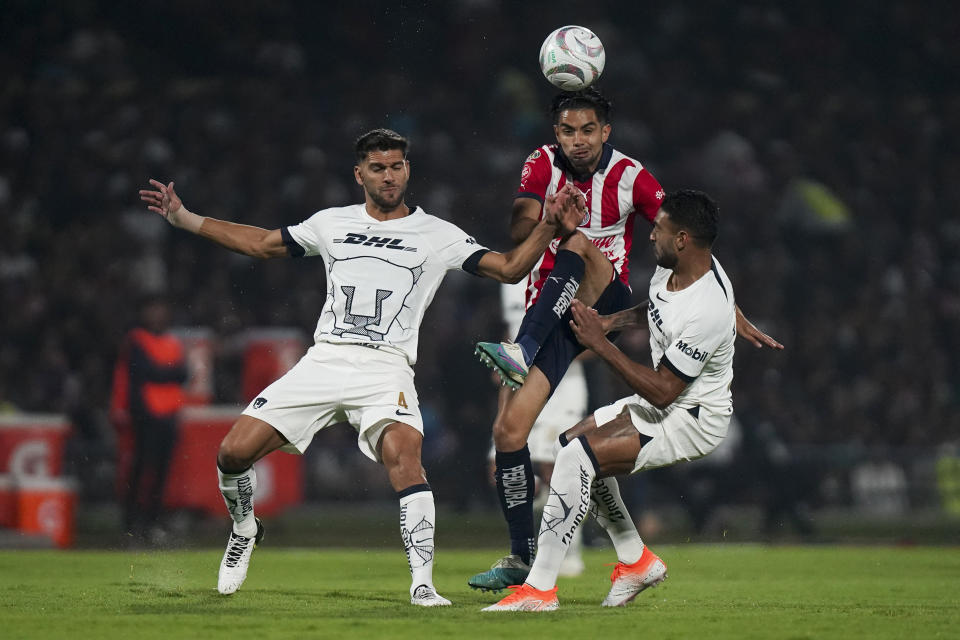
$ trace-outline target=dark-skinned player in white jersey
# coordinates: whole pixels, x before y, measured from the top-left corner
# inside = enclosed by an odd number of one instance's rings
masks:
[[[557,572],[573,535],[590,511],[611,537],[618,559],[603,606],[625,606],[645,589],[657,585],[667,577],[667,565],[644,544],[622,499],[615,476],[666,466],[706,456],[725,438],[733,410],[731,389],[736,328],[735,296],[732,284],[711,250],[719,229],[719,208],[708,195],[688,189],[665,196],[650,235],[657,264],[649,286],[649,300],[638,306],[602,319],[594,310],[574,300],[569,326],[581,343],[603,359],[636,393],[599,409],[560,437],[561,444],[539,533],[540,551],[526,580],[509,595],[483,611],[549,611],[557,609]],[[607,339],[607,330],[644,321],[648,324],[652,365],[634,362]]]
[[[608,142],[611,133],[610,104],[594,87],[580,92],[558,94],[550,105],[556,142],[534,150],[525,161],[512,211],[511,238],[520,243],[541,219],[545,198],[572,184],[586,198],[587,215],[575,234],[553,241],[527,278],[527,313],[514,342],[479,342],[476,348],[481,360],[497,372],[504,384],[493,429],[497,491],[510,534],[510,552],[489,569],[468,579],[470,587],[495,591],[524,581],[536,552],[532,504],[536,484],[526,437],[572,360],[584,350],[567,324],[572,299],[608,315],[630,306],[629,259],[637,215],[652,223],[665,193],[653,175],[638,161],[616,150]],[[750,323],[737,308],[737,332],[755,345],[779,349],[783,346]]]

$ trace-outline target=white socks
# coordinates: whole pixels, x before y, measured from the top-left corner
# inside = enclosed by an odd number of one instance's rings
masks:
[[[434,497],[428,485],[420,485],[410,488],[416,491],[399,497],[400,509],[400,521],[401,533],[412,577],[411,594],[420,584],[433,587],[432,574],[434,555],[435,508]]]
[[[644,548],[644,544],[629,513],[621,497],[617,480],[613,477],[593,480],[590,509],[597,521],[608,533],[616,551],[619,561],[628,564],[632,564],[639,560]]]
[[[579,439],[570,442],[557,455],[550,488],[550,494],[544,509],[538,541],[538,552],[526,582],[538,590],[550,590],[555,586],[561,562],[565,556],[577,529],[586,517],[589,509],[591,486],[596,473],[593,463]]]
[[[257,486],[256,474],[252,466],[244,472],[235,474],[222,472],[218,464],[217,469],[219,480],[219,486],[227,508],[234,522],[233,527],[234,533],[248,538],[255,537],[257,530],[254,514],[254,492]]]

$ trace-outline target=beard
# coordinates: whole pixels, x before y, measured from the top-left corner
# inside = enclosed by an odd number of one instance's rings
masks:
[[[673,269],[676,265],[678,261],[678,257],[676,253],[656,252],[655,255],[656,264],[661,267],[667,269]]]
[[[386,196],[376,191],[365,187],[366,192],[372,201],[381,209],[385,211],[389,211],[397,208],[403,203],[405,194],[405,189],[399,189],[394,192],[392,196]]]

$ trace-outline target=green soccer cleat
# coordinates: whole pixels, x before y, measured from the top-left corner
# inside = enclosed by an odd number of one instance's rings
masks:
[[[475,351],[482,362],[497,372],[503,383],[515,390],[522,386],[529,371],[529,367],[526,363],[521,348],[518,344],[511,342],[496,343],[490,342],[478,342]]]
[[[518,555],[511,554],[502,558],[495,563],[490,570],[477,574],[468,580],[468,585],[472,588],[487,591],[499,591],[508,587],[522,585],[527,577],[531,569],[530,565],[524,563]]]

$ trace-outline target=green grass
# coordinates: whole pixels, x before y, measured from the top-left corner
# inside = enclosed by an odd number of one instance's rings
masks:
[[[407,604],[408,574],[402,550],[303,550],[262,547],[256,551],[248,581],[236,595],[224,598],[214,591],[220,551],[152,552],[110,552],[0,551],[0,638],[265,638],[349,637],[396,638],[456,637],[501,638],[697,638],[955,638],[960,624],[960,554],[956,548],[779,547],[689,544],[656,548],[669,567],[669,580],[622,609],[603,609],[598,606],[607,591],[612,551],[590,550],[585,554],[589,570],[580,578],[560,580],[560,611],[546,614],[488,614],[479,610],[498,598],[466,588],[465,578],[496,560],[497,551],[440,550],[434,576],[439,591],[455,602],[451,608],[424,610]]]

